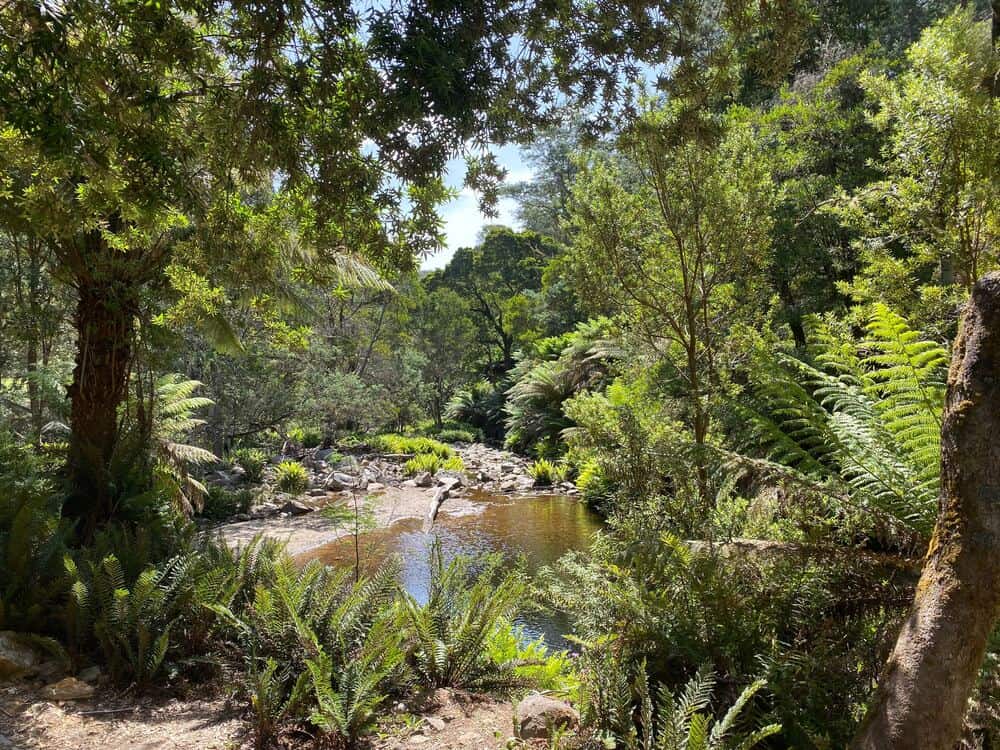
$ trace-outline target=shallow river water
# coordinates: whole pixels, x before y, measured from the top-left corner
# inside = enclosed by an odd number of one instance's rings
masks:
[[[567,551],[587,549],[593,533],[601,527],[601,519],[584,504],[571,497],[555,495],[531,496],[507,496],[474,491],[470,497],[479,512],[454,516],[442,511],[429,534],[422,531],[422,522],[415,519],[402,520],[389,527],[363,533],[358,541],[362,570],[371,570],[391,556],[398,556],[401,562],[403,586],[418,600],[425,601],[429,582],[429,551],[435,539],[439,540],[444,555],[448,558],[458,554],[477,556],[488,553],[500,553],[512,560],[523,556],[529,574],[554,562]],[[558,648],[566,647],[563,636],[568,630],[568,623],[556,613],[530,613],[519,620],[527,636],[534,638],[541,636],[551,645]],[[335,566],[353,566],[355,559],[354,537],[346,537],[306,554],[303,559],[316,558]]]

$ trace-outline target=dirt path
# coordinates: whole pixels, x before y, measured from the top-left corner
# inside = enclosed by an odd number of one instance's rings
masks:
[[[138,699],[100,690],[94,699],[60,704],[40,700],[36,692],[22,684],[0,688],[0,750],[243,750],[253,745],[243,714],[221,698]],[[360,745],[369,750],[501,750],[513,733],[513,703],[460,692],[440,690],[396,707]]]

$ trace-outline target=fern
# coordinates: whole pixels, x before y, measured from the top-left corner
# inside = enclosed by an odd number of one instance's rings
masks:
[[[458,556],[446,565],[440,545],[434,544],[430,552],[430,581],[427,603],[421,604],[408,593],[404,598],[402,612],[410,631],[408,658],[410,665],[423,684],[434,687],[460,687],[474,689],[506,691],[523,684],[525,679],[516,673],[517,662],[496,662],[490,657],[489,643],[496,630],[507,625],[517,612],[526,593],[526,584],[517,570],[501,574],[502,558],[493,555],[481,561],[483,568],[476,576],[471,573],[471,560]]]
[[[202,384],[195,380],[187,380],[176,374],[167,374],[157,381],[155,393],[153,431],[154,445],[160,469],[160,477],[171,491],[175,505],[188,516],[202,509],[207,488],[191,474],[191,468],[214,463],[220,460],[212,452],[180,441],[205,422],[194,417],[195,412],[214,403],[210,399],[193,395]]]
[[[922,340],[902,318],[883,306],[875,307],[865,342],[847,343],[819,319],[808,320],[814,364],[788,356],[766,357],[754,378],[753,391],[759,406],[746,414],[754,443],[765,448],[767,459],[830,485],[831,496],[843,499],[849,510],[881,518],[898,531],[906,529],[926,540],[933,525],[939,484],[940,421],[943,404],[947,351],[933,342]]]

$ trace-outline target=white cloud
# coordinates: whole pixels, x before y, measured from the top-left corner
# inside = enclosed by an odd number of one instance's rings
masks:
[[[446,247],[423,261],[421,269],[430,270],[444,267],[458,248],[475,245],[481,228],[489,224],[502,224],[517,228],[514,202],[509,199],[500,200],[497,217],[489,218],[479,212],[477,193],[462,185],[464,178],[464,163],[460,160],[453,160],[449,165],[446,183],[458,190],[458,196],[440,208],[443,221]],[[513,146],[500,148],[497,155],[501,164],[508,172],[505,183],[509,184],[529,180],[533,177],[533,172],[524,162],[519,150]]]

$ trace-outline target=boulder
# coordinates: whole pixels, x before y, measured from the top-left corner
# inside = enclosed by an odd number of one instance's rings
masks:
[[[95,691],[93,686],[74,677],[67,677],[57,682],[49,685],[42,690],[42,696],[50,700],[61,701],[69,701],[86,699],[92,697]]]
[[[0,681],[37,673],[44,660],[44,655],[24,637],[12,631],[1,631],[0,636]]]
[[[280,507],[279,512],[286,513],[291,516],[295,516],[304,515],[310,513],[313,509],[295,500],[290,500]]]
[[[415,485],[418,487],[430,487],[433,482],[433,476],[428,472],[422,472],[415,477]]]
[[[538,694],[532,694],[525,697],[516,707],[516,722],[520,739],[548,738],[553,729],[575,729],[579,723],[579,714],[568,703]]]

